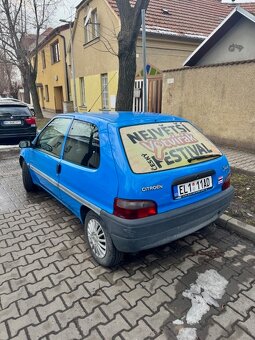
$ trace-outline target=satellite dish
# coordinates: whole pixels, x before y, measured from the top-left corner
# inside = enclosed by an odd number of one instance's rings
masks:
[[[87,25],[91,17],[92,9],[90,8],[86,17],[84,24],[84,26],[88,26]]]

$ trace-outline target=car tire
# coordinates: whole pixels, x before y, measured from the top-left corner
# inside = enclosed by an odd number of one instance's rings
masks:
[[[23,161],[22,166],[22,175],[23,183],[24,187],[27,192],[32,192],[36,191],[36,185],[33,183],[31,175],[28,167],[25,161]]]
[[[96,262],[105,267],[111,267],[115,266],[121,262],[123,256],[123,253],[117,250],[113,243],[110,235],[107,229],[106,229],[104,221],[95,213],[91,211],[86,215],[85,222],[85,235],[87,243],[89,246],[92,255]]]

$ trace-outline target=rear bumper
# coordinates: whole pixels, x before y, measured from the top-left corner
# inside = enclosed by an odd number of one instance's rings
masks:
[[[30,140],[35,138],[36,134],[36,128],[30,128],[32,129],[27,129],[24,131],[17,131],[5,132],[1,130],[0,133],[0,140],[15,139],[19,140],[26,139],[30,139]]]
[[[234,190],[231,186],[230,188],[202,201],[177,209],[150,217],[137,220],[127,220],[119,218],[105,212],[101,212],[101,217],[105,222],[107,228],[111,235],[114,245],[119,251],[128,252],[134,252],[155,247],[183,237],[198,230],[215,221],[224,211],[229,205],[234,194]]]

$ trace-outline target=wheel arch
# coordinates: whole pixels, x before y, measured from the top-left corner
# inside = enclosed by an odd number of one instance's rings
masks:
[[[90,209],[90,208],[84,205],[82,205],[80,209],[80,219],[83,224],[85,223],[85,219],[88,212],[93,210]]]
[[[19,159],[19,163],[22,168],[23,161],[24,162],[25,161],[23,156],[20,156]]]

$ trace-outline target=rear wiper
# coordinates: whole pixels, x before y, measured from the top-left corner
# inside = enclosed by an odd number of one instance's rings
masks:
[[[222,155],[220,154],[212,154],[208,155],[204,155],[192,157],[187,160],[190,164],[192,161],[205,159],[213,157],[219,157]]]

